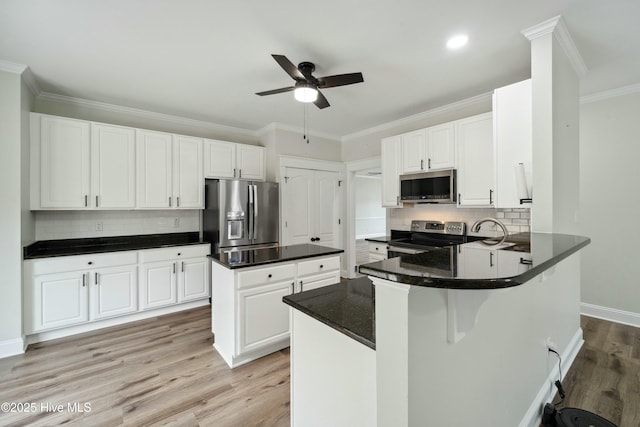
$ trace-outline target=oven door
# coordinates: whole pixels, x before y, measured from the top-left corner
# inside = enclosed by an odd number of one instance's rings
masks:
[[[387,252],[387,258],[392,258],[408,254],[415,254],[422,253],[428,251],[425,249],[411,248],[389,245]]]

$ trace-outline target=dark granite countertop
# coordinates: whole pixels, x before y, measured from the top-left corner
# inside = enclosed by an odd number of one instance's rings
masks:
[[[375,290],[371,281],[366,276],[337,284],[290,295],[283,297],[283,301],[291,306],[365,345],[375,350]]]
[[[177,233],[142,235],[90,238],[51,240],[38,241],[23,248],[23,259],[30,259],[52,257],[80,255],[107,252],[125,251],[158,248],[183,245],[205,244],[209,242],[200,241],[199,232],[189,232],[185,233]]]
[[[503,248],[487,246],[479,242],[451,246],[413,255],[406,255],[359,266],[360,273],[405,284],[429,287],[455,289],[494,289],[512,287],[525,283],[590,243],[590,239],[586,237],[553,233],[530,233],[528,241],[523,235],[516,235],[509,239],[510,245]]]
[[[344,253],[342,249],[331,248],[318,245],[308,244],[293,245],[255,249],[240,250],[220,253],[211,255],[211,258],[216,262],[230,269],[242,268],[288,261],[306,258]]]

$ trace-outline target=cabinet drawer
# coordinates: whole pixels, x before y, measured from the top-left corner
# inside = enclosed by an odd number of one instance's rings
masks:
[[[32,274],[35,275],[93,269],[133,264],[137,264],[137,252],[133,251],[127,251],[123,252],[118,252],[87,255],[58,257],[24,261],[27,268],[31,263]]]
[[[163,248],[144,250],[139,252],[140,256],[140,262],[142,263],[170,260],[174,260],[184,258],[192,258],[205,256],[210,253],[210,247],[207,243],[202,245],[195,245],[179,246]]]
[[[291,262],[290,264],[278,265],[271,267],[260,268],[238,273],[238,288],[245,288],[261,284],[273,283],[290,279],[293,281],[295,276],[295,265]]]
[[[298,275],[301,276],[312,274],[322,273],[322,272],[340,269],[340,256],[334,256],[336,257],[313,259],[306,261],[299,262],[298,267]]]
[[[386,257],[387,253],[387,244],[385,243],[373,242],[369,242],[369,253],[382,255]]]

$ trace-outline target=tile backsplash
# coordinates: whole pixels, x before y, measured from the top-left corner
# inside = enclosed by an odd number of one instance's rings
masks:
[[[510,233],[530,232],[530,208],[505,209],[483,208],[458,208],[454,205],[433,205],[417,205],[396,209],[388,209],[389,215],[389,220],[388,225],[390,229],[408,230],[410,226],[411,220],[424,220],[457,221],[465,222],[469,228],[476,220],[487,217],[492,217],[497,219],[504,223]],[[490,223],[482,224],[482,230],[495,230],[495,225]]]
[[[35,216],[36,230],[36,240],[52,240],[74,238],[100,237],[147,234],[186,232],[198,232],[200,228],[200,210],[174,210],[168,211],[146,210],[142,211],[38,211]]]

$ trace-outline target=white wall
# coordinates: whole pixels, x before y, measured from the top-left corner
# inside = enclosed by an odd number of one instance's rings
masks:
[[[30,215],[26,210],[27,201],[22,198],[28,186],[28,134],[23,133],[27,127],[22,113],[29,109],[31,98],[24,85],[20,73],[0,70],[0,150],[0,182],[4,183],[0,188],[0,198],[2,202],[0,210],[0,270],[3,276],[0,285],[0,357],[22,352],[22,242],[31,240],[34,235]]]
[[[380,176],[374,177],[355,176],[355,196],[356,200],[355,209],[355,231],[356,239],[362,239],[368,237],[380,236],[386,234],[386,209],[381,207],[381,188],[382,182]]]
[[[586,103],[581,106],[580,131],[580,194],[581,202],[579,226],[581,234],[591,238],[593,242],[582,251],[582,302],[636,314],[636,325],[640,326],[640,294],[639,277],[636,260],[640,238],[640,199],[637,187],[640,182],[640,90],[632,94]]]

